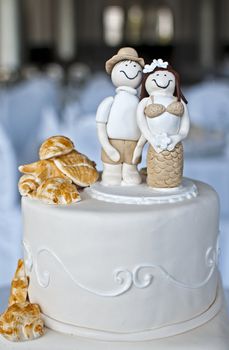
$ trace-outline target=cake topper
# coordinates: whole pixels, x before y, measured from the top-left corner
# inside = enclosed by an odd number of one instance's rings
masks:
[[[180,89],[180,79],[178,73],[166,62],[161,59],[153,61],[150,65],[146,65],[143,71],[145,73],[143,79],[141,93],[141,101],[138,106],[137,113],[137,122],[142,134],[135,149],[133,163],[136,164],[141,154],[145,142],[149,141],[149,147],[147,157],[147,182],[149,186],[157,188],[170,188],[177,187],[181,184],[183,172],[183,149],[181,141],[188,135],[190,123],[187,106],[187,102]]]
[[[98,137],[102,147],[102,158],[103,166],[102,183],[105,185],[119,185],[122,183],[128,185],[136,185],[141,183],[141,177],[138,172],[137,165],[141,160],[136,158],[134,165],[132,161],[135,149],[140,136],[140,131],[137,124],[136,115],[137,106],[139,101],[136,89],[140,86],[142,79],[142,69],[144,66],[144,60],[138,56],[137,52],[133,48],[127,47],[119,49],[118,53],[106,62],[106,72],[111,75],[111,79],[116,89],[116,95],[104,99],[98,108],[96,118]]]
[[[75,150],[73,142],[68,138],[64,136],[53,136],[43,142],[40,148],[39,153],[40,160],[31,164],[23,165],[19,167],[19,171],[24,174],[19,181],[19,191],[22,196],[27,196],[33,198],[39,199],[49,204],[69,204],[77,202],[80,200],[80,195],[77,187],[86,187],[97,181],[99,174],[96,169],[96,164],[84,155]]]

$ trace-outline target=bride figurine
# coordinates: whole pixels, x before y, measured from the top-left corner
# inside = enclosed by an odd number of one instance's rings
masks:
[[[190,124],[187,106],[187,101],[181,92],[179,75],[169,64],[160,59],[154,61],[149,65],[145,65],[143,72],[145,73],[142,84],[141,97],[141,101],[138,106],[137,113],[137,123],[142,134],[139,140],[133,156],[133,165],[141,154],[144,145],[148,140],[149,146],[147,157],[147,183],[150,187],[159,188],[172,188],[177,187],[182,183],[183,169],[183,147],[181,141],[186,138],[189,131]]]

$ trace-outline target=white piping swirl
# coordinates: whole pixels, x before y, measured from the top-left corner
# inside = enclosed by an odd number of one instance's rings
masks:
[[[37,252],[37,256],[34,264],[35,268],[35,272],[39,285],[44,288],[48,288],[50,281],[50,272],[46,270],[41,271],[38,261],[42,254],[47,254],[56,260],[75,285],[84,290],[95,295],[103,297],[116,297],[128,292],[133,285],[140,290],[150,286],[155,278],[155,276],[148,272],[144,273],[144,269],[152,269],[164,276],[167,281],[181,288],[194,289],[198,289],[206,285],[211,278],[217,266],[217,260],[218,240],[215,249],[212,246],[207,249],[205,256],[205,263],[209,270],[208,274],[204,280],[196,283],[190,284],[180,281],[171,275],[166,269],[159,265],[151,264],[147,263],[138,265],[131,271],[125,268],[116,269],[113,273],[113,282],[121,287],[112,290],[106,291],[89,287],[80,282],[77,278],[75,278],[56,254],[46,247],[41,247]]]
[[[32,271],[33,265],[33,259],[31,249],[28,243],[24,239],[22,243],[23,245],[25,254],[24,252],[25,259],[24,257],[24,259],[26,271],[29,273]]]
[[[105,292],[101,290],[97,289],[90,288],[86,286],[82,283],[78,281],[66,267],[58,256],[48,248],[42,247],[37,252],[37,258],[35,264],[35,271],[39,285],[44,288],[47,288],[50,282],[50,273],[46,270],[40,271],[38,264],[39,257],[42,253],[46,253],[52,256],[61,266],[66,273],[75,284],[82,289],[86,290],[88,292],[99,296],[106,297],[113,297],[118,296],[128,291],[132,284],[132,273],[126,269],[118,269],[114,271],[113,276],[115,283],[121,286],[118,290],[108,291]]]

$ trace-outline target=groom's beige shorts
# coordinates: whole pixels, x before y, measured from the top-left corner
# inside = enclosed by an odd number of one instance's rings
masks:
[[[132,160],[134,151],[137,144],[137,141],[125,140],[113,139],[109,139],[110,144],[119,152],[120,156],[120,160],[117,162],[112,161],[102,148],[102,160],[104,163],[113,164],[122,164],[120,163],[132,164]]]

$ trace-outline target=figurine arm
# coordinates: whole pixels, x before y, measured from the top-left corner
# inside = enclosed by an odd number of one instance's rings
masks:
[[[140,139],[139,139],[134,151],[132,160],[132,164],[138,164],[140,157],[141,159],[142,151],[144,146],[147,141],[145,137],[143,136],[145,135],[141,135]]]
[[[109,139],[107,133],[107,123],[109,118],[109,114],[113,103],[114,98],[113,97],[109,97],[105,99],[104,99],[100,105],[99,106],[96,115],[96,122],[98,138],[102,147],[111,160],[115,162],[119,161],[120,157],[120,155],[118,151],[110,144]]]
[[[107,123],[109,118],[110,111],[114,100],[114,98],[110,96],[110,97],[105,98],[100,104],[97,110],[96,117],[96,122],[99,123]]]
[[[148,126],[144,112],[144,110],[146,106],[148,98],[144,98],[139,104],[137,110],[137,123],[140,130],[145,139],[146,139],[155,150],[158,154],[159,153],[162,151],[160,148],[156,147],[155,143],[154,136],[151,132]]]
[[[187,136],[189,132],[190,126],[190,121],[188,109],[186,103],[182,102],[184,106],[184,113],[182,117],[181,118],[181,123],[179,131],[177,135],[174,135],[170,136],[172,142],[170,144],[167,149],[170,151],[172,151],[178,143],[185,139]]]
[[[100,143],[101,143],[102,147],[111,160],[115,162],[119,161],[120,157],[120,155],[118,151],[110,144],[109,139],[107,134],[106,125],[105,123],[97,122],[97,132]]]
[[[188,135],[190,127],[190,121],[189,112],[187,106],[187,104],[182,101],[182,102],[184,106],[184,115],[182,116],[180,129],[179,131],[180,141],[186,138]]]

